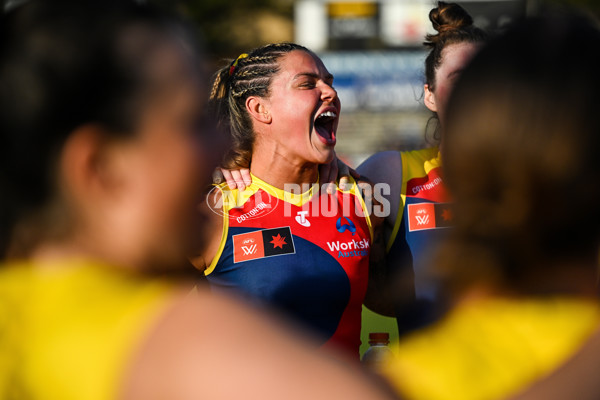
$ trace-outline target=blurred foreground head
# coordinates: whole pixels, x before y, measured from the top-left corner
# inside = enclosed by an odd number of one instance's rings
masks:
[[[198,55],[183,24],[132,1],[56,0],[28,2],[3,15],[0,24],[0,147],[0,252],[10,257],[29,257],[54,246],[101,257],[119,264],[160,268],[183,260],[191,237],[200,189],[215,165],[203,150],[208,146],[204,142],[212,131],[201,115],[205,94]]]
[[[449,101],[444,158],[446,181],[456,203],[456,228],[442,255],[453,290],[459,290],[473,283],[485,281],[522,293],[559,292],[583,277],[593,277],[598,258],[598,242],[600,230],[600,163],[600,123],[598,118],[600,85],[596,52],[600,47],[600,34],[596,25],[584,18],[562,14],[534,18],[518,24],[484,48],[464,71]]]

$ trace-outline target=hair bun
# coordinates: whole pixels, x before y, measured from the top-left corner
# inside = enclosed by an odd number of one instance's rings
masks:
[[[438,7],[432,9],[429,14],[429,18],[435,30],[441,33],[450,29],[458,29],[469,26],[473,24],[473,20],[463,7],[455,3],[447,3],[440,1],[438,3]]]
[[[429,14],[429,18],[432,23],[433,27],[438,33],[437,35],[427,35],[426,39],[429,43],[426,42],[427,45],[434,45],[438,38],[445,33],[450,31],[468,27],[474,23],[472,18],[463,7],[455,3],[447,3],[439,1],[437,7],[432,9]]]

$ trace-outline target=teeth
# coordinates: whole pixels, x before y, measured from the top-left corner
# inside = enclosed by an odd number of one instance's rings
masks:
[[[318,117],[318,118],[325,117],[330,117],[334,118],[338,116],[337,115],[336,113],[331,111],[326,111],[328,112],[321,113]]]

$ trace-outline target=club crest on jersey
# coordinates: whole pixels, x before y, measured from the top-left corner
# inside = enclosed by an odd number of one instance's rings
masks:
[[[408,204],[408,222],[410,232],[415,231],[432,229],[445,228],[452,226],[453,216],[450,203],[419,203],[415,204]]]
[[[260,230],[234,235],[232,236],[234,249],[233,254],[234,263],[242,262],[262,258],[290,254],[295,254],[295,248],[291,232],[290,227],[282,227],[278,228]]]
[[[222,216],[228,213],[230,218],[235,218],[238,224],[247,220],[256,219],[266,216],[275,210],[279,201],[273,190],[267,187],[261,187],[257,190],[253,190],[249,188],[243,191],[237,190],[231,190],[221,185],[213,187],[207,195],[205,200],[208,207],[214,213]]]

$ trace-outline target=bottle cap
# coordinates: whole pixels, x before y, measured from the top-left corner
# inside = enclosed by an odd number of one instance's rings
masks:
[[[388,344],[389,342],[389,333],[385,332],[371,332],[373,333],[369,333],[369,342],[370,344],[379,343]]]

